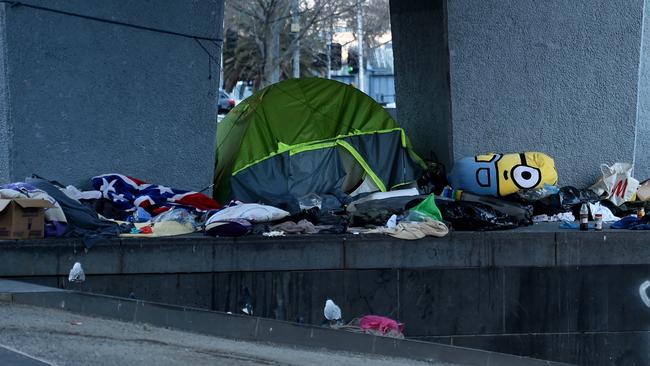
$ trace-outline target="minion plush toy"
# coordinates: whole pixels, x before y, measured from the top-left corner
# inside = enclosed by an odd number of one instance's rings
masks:
[[[555,185],[558,180],[558,175],[552,158],[545,154],[538,152],[527,152],[518,154],[496,154],[492,153],[463,158],[455,162],[454,166],[448,177],[449,182],[453,188],[462,190],[479,195],[500,197],[509,195],[523,189],[541,188],[544,184]]]

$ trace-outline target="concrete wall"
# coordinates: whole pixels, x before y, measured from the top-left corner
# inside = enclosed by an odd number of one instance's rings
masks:
[[[650,49],[650,3],[646,3],[643,10],[644,18],[640,56],[639,77],[637,95],[636,143],[635,160],[635,167],[637,175],[640,179],[645,179],[650,178],[650,53],[648,52]]]
[[[33,173],[71,184],[81,184],[99,173],[116,172],[128,174],[153,182],[184,188],[200,189],[212,183],[220,52],[217,46],[208,41],[200,41],[215,59],[210,62],[209,57],[194,39],[159,33],[58,14],[22,6],[10,7],[4,3],[2,23],[6,38],[1,51],[6,69],[5,83],[8,93],[0,88],[0,112],[8,110],[8,136],[0,135],[0,162],[8,142],[11,155],[8,179],[15,181]],[[127,0],[30,0],[31,4],[107,19],[204,37],[222,38],[223,0],[182,1]],[[0,180],[6,181],[8,176],[0,174]]]
[[[639,52],[648,42],[648,10],[644,0],[582,0],[520,1],[498,0],[437,0],[433,1],[391,1],[391,18],[394,42],[398,119],[409,131],[417,151],[426,156],[426,149],[440,151],[451,150],[450,160],[486,152],[544,151],[554,157],[559,171],[561,185],[589,186],[599,177],[599,163],[636,162],[636,178],[650,178],[650,80],[647,52]],[[445,97],[445,92],[450,93],[450,102]]]
[[[499,0],[448,0],[448,20],[454,148],[454,158],[490,151],[504,152],[543,151],[554,157],[559,171],[560,184],[590,185],[597,177],[599,163],[632,162],[634,153],[639,57],[644,0],[560,0],[546,1],[524,0],[517,1]],[[646,165],[636,173],[642,178],[650,176]]]
[[[448,58],[444,11],[444,0],[419,0],[401,1],[391,0],[390,4],[394,59],[397,114],[397,121],[405,129],[413,144],[415,151],[428,160],[433,152],[442,163],[449,164],[451,160],[451,140]]]
[[[6,35],[5,8],[0,6],[0,182],[8,181],[10,176],[10,166],[9,162],[10,156],[10,134],[8,121],[9,115],[9,107],[7,103],[1,101],[6,101],[8,97],[8,91],[6,62]]]

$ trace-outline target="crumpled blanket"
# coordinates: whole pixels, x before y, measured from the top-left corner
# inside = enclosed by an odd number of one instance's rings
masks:
[[[650,219],[643,218],[639,218],[634,216],[627,216],[616,222],[611,225],[610,228],[615,229],[643,230],[650,230]]]
[[[401,222],[394,228],[381,227],[367,231],[366,233],[383,233],[400,239],[411,240],[415,240],[423,238],[427,236],[442,237],[446,236],[449,231],[448,227],[442,222],[428,218],[420,222]]]
[[[137,207],[141,207],[155,215],[159,214],[173,207],[177,206],[195,209],[201,211],[207,211],[213,209],[220,209],[221,205],[203,193],[178,189],[156,184],[149,184],[139,179],[120,174],[112,173],[93,177],[92,182],[93,188],[100,192],[81,192],[81,194],[90,195],[98,195],[113,202],[119,208],[126,211],[132,211]]]
[[[76,200],[69,197],[55,185],[46,180],[38,178],[27,178],[25,182],[47,193],[58,202],[65,215],[68,224],[64,236],[67,237],[80,237],[88,249],[95,244],[110,238],[117,238],[120,233],[129,232],[131,225],[122,225],[106,220],[100,218],[95,211],[83,205]]]

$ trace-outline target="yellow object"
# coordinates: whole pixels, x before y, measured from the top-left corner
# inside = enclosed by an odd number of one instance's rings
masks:
[[[546,184],[553,185],[557,184],[558,176],[553,159],[544,153],[536,152],[524,152],[526,153],[496,154],[492,153],[463,158],[456,162],[452,171],[449,176],[449,181],[454,189],[461,189],[478,195],[507,196],[523,189],[541,188]]]

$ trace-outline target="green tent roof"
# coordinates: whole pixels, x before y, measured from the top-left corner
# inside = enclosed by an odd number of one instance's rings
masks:
[[[331,80],[317,78],[288,79],[259,91],[236,106],[218,125],[215,178],[215,197],[223,201],[229,198],[230,192],[229,178],[240,171],[297,145],[330,140],[344,136],[399,129],[398,125],[382,107],[367,95],[352,86]],[[403,134],[403,145],[417,162],[421,161],[411,152],[409,142]]]

